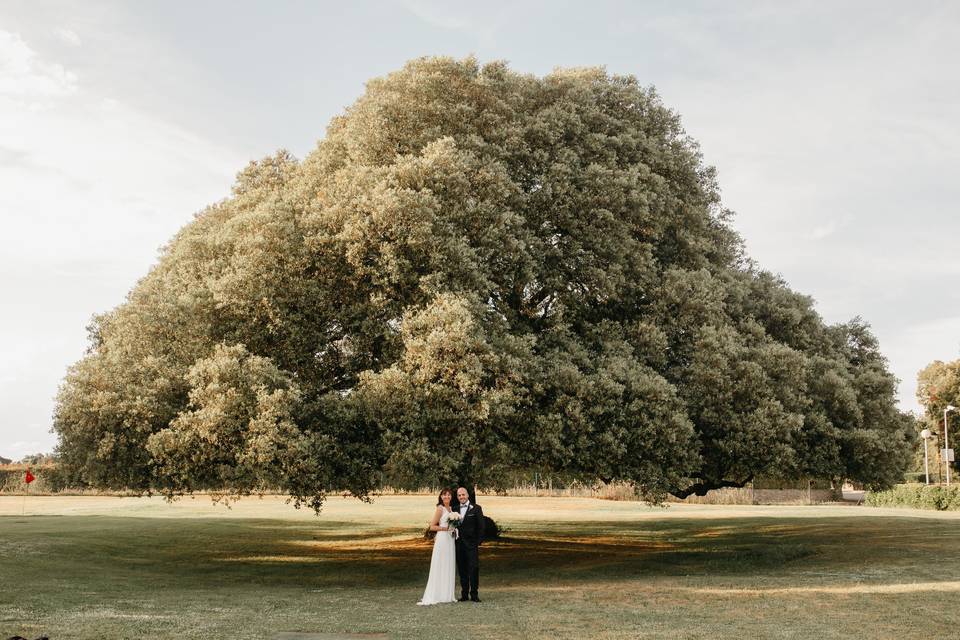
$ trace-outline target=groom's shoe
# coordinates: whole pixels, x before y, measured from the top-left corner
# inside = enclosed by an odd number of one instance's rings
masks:
[[[475,595],[471,596],[471,601],[476,603],[480,603],[483,602],[479,599],[478,595]]]
[[[466,595],[462,595],[458,602],[462,603],[469,602],[469,600],[467,596]]]

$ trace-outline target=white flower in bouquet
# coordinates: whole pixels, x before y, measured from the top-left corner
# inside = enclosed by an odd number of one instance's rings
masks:
[[[461,523],[461,517],[459,513],[454,512],[449,514],[447,521],[448,530],[454,535]]]

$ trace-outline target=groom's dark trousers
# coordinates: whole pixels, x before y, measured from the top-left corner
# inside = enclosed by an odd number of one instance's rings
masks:
[[[482,509],[479,505],[471,505],[465,515],[459,529],[459,536],[456,542],[456,563],[461,585],[461,599],[477,599],[479,582],[479,546],[483,540],[485,525]]]

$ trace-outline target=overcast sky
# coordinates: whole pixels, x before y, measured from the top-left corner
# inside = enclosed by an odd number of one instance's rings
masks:
[[[202,207],[228,195],[234,174],[248,161],[284,148],[303,158],[323,135],[326,123],[363,92],[364,82],[421,55],[477,56],[481,61],[505,59],[515,70],[543,75],[558,66],[600,65],[656,86],[666,104],[680,112],[688,132],[701,142],[706,161],[717,167],[726,206],[737,212],[734,225],[746,239],[749,254],[763,267],[779,273],[797,290],[812,296],[826,322],[840,322],[861,314],[873,327],[900,383],[901,408],[916,410],[915,373],[932,360],[960,357],[960,223],[956,220],[960,198],[960,3],[940,2],[685,2],[375,2],[56,2],[4,0],[0,10],[0,455],[13,458],[54,448],[55,436],[49,432],[54,395],[67,367],[83,355],[90,316],[114,308],[156,259],[158,249]]]

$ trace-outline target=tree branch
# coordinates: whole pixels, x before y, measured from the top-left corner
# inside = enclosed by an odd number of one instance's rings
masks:
[[[681,490],[670,491],[670,494],[680,499],[683,499],[692,495],[705,496],[708,491],[723,488],[741,488],[752,481],[754,475],[752,475],[742,482],[728,480],[710,481],[701,481]]]

